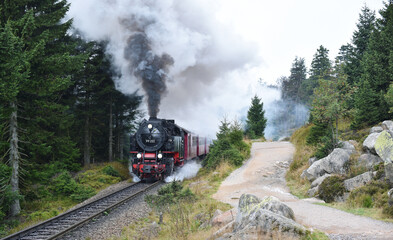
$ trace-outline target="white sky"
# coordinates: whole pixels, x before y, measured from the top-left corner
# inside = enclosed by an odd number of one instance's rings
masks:
[[[258,75],[265,81],[273,83],[281,76],[288,76],[290,68],[295,56],[304,57],[308,68],[317,49],[321,44],[330,50],[329,57],[333,60],[337,54],[340,47],[344,44],[350,42],[352,34],[356,28],[361,10],[365,3],[372,10],[378,11],[383,8],[383,0],[282,0],[278,1],[254,0],[221,0],[222,9],[218,16],[220,20],[233,26],[236,32],[246,39],[255,42],[259,47],[259,54],[262,60]]]

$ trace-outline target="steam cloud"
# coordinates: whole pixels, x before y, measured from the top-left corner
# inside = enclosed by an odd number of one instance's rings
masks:
[[[167,88],[166,85],[166,81],[168,77],[168,67],[174,64],[174,61],[172,57],[165,53],[161,56],[153,55],[149,40],[144,32],[137,32],[130,37],[128,41],[128,45],[125,50],[125,58],[130,61],[131,69],[136,77],[142,82],[142,86],[147,95],[147,100],[149,115],[152,117],[157,117],[162,96],[165,92]]]
[[[165,182],[182,181],[185,179],[189,179],[195,177],[202,166],[202,165],[194,161],[186,163],[183,167],[182,167],[177,170],[179,171],[174,172],[172,175],[165,178]]]
[[[256,81],[243,76],[245,72],[261,63],[257,45],[246,41],[234,32],[232,27],[227,25],[219,20],[218,14],[224,1],[194,0],[70,0],[71,5],[68,17],[73,18],[74,27],[88,40],[103,41],[108,43],[106,51],[112,58],[114,69],[121,76],[115,80],[116,87],[125,94],[131,94],[138,90],[143,88],[146,95],[147,107],[151,116],[156,116],[159,111],[160,117],[174,119],[182,126],[201,134],[214,136],[221,116],[228,111],[236,112],[244,106],[234,106],[232,89],[237,87],[235,81],[241,81],[242,91],[246,91],[250,81]],[[238,87],[235,91],[238,95],[243,95]]]

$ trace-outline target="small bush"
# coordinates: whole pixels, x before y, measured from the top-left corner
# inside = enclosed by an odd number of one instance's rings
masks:
[[[105,174],[111,176],[117,177],[121,177],[119,172],[116,170],[110,165],[109,165],[105,167],[104,167],[102,171]]]
[[[80,202],[81,202],[95,195],[96,193],[94,189],[88,186],[87,187],[82,185],[78,185],[78,187],[74,193],[70,195],[70,198],[75,201]]]
[[[333,176],[326,178],[321,184],[319,188],[319,197],[326,202],[329,203],[334,201],[336,197],[342,196],[345,191],[344,182],[343,184],[344,179],[342,177],[338,176]]]
[[[58,177],[54,179],[54,185],[52,188],[56,194],[62,195],[65,196],[70,196],[71,199],[78,202],[83,201],[89,198],[94,195],[95,195],[95,190],[89,186],[84,186],[80,184],[77,183],[71,176],[68,172],[62,172]]]
[[[53,180],[53,184],[52,188],[55,193],[65,195],[69,195],[73,193],[77,190],[78,186],[78,185],[74,179],[73,179],[69,173],[69,172],[64,171],[66,172],[63,172]]]
[[[195,198],[195,196],[189,188],[183,189],[183,187],[181,183],[177,181],[173,181],[173,182],[169,184],[164,186],[160,189],[158,191],[157,195],[146,195],[145,200],[150,206],[162,211],[168,206],[174,204],[176,204],[184,200],[191,200]]]
[[[374,181],[366,185],[356,189],[351,192],[350,195],[348,199],[348,203],[352,206],[369,208],[370,207],[384,207],[388,205],[387,200],[387,192],[389,188],[388,184],[385,183],[380,181]]]

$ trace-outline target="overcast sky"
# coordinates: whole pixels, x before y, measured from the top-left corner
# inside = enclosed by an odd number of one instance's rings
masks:
[[[169,53],[174,59],[175,63],[171,71],[171,79],[167,84],[167,92],[162,101],[158,117],[174,119],[181,125],[197,133],[214,137],[220,120],[224,117],[241,119],[245,117],[252,98],[255,94],[261,97],[266,107],[281,96],[279,92],[267,89],[258,83],[259,78],[273,85],[280,76],[288,76],[291,65],[296,56],[305,58],[308,69],[317,48],[322,45],[330,50],[330,60],[334,59],[341,45],[348,43],[355,29],[362,7],[366,4],[370,9],[378,11],[384,6],[382,0],[282,0],[278,1],[264,0],[87,0],[69,0],[72,5],[68,16],[74,18],[74,25],[88,40],[105,40],[110,42],[107,51],[114,58],[113,64],[122,74],[121,79],[115,79],[118,89],[125,93],[131,93],[140,87],[124,57],[124,49],[133,30],[129,28],[137,18],[138,24],[153,23],[146,28],[146,34],[151,41],[154,54]]]
[[[265,81],[273,83],[281,76],[288,76],[290,68],[295,56],[305,57],[308,69],[310,65],[317,48],[321,45],[330,50],[330,58],[333,60],[342,44],[349,42],[356,27],[362,7],[366,4],[369,8],[377,13],[383,6],[383,0],[285,0],[275,1],[253,0],[221,0],[222,11],[218,14],[221,21],[231,24],[240,35],[246,39],[257,43],[259,50],[258,52],[261,58],[261,63],[258,74]]]

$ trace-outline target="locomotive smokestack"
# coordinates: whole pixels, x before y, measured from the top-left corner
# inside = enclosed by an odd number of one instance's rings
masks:
[[[169,66],[173,65],[174,61],[172,57],[165,53],[160,56],[154,54],[151,47],[151,43],[144,32],[136,32],[129,37],[127,46],[124,52],[125,58],[130,61],[130,66],[133,73],[138,80],[142,82],[142,86],[147,96],[148,109],[150,117],[155,118],[157,117],[162,96],[167,91],[166,82],[168,75]]]
[[[149,121],[156,120],[159,118],[155,117],[151,117],[150,116]]]

